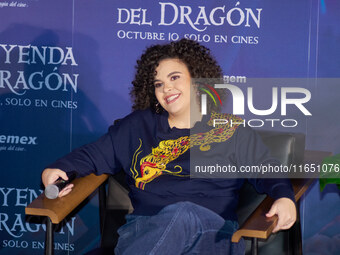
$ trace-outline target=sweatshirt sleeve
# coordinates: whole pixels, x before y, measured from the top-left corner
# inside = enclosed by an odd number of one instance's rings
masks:
[[[74,171],[78,172],[80,176],[84,176],[93,173],[97,175],[100,175],[104,173],[113,174],[121,168],[120,164],[116,157],[115,146],[119,146],[115,142],[115,136],[117,127],[117,123],[116,125],[110,127],[107,133],[101,137],[96,141],[92,143],[88,144],[76,149],[70,153],[51,164],[46,167],[49,168],[57,168],[62,170],[66,172]]]
[[[246,126],[247,127],[239,126],[237,132],[237,140],[235,148],[236,158],[238,166],[269,165],[275,166],[282,164],[276,159],[271,156],[268,148],[264,144],[260,136],[256,132],[256,131]],[[284,197],[288,198],[295,202],[293,189],[291,183],[289,179],[281,178],[262,178],[253,174],[254,175],[249,176],[248,180],[255,188],[259,193],[265,193],[274,199],[278,199]]]

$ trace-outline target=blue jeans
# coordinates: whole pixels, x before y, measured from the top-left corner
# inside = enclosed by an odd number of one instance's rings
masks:
[[[226,221],[214,212],[208,209],[190,202],[180,202],[165,207],[157,214],[153,216],[148,216],[126,215],[127,223],[121,227],[118,231],[120,237],[115,252],[116,255],[125,254],[129,255],[158,254],[174,255],[185,254],[221,254],[225,255],[232,254],[244,254],[245,247],[243,239],[238,243],[231,243],[230,239],[232,235],[238,228],[238,223],[234,221]]]

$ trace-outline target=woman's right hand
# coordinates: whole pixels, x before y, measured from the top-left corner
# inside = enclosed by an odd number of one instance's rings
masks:
[[[66,172],[63,171],[59,169],[52,168],[48,168],[44,170],[42,174],[42,181],[45,187],[48,185],[53,183],[60,178],[65,179],[63,180],[68,180],[68,176],[67,176]],[[58,197],[62,197],[70,193],[71,192],[74,185],[72,184],[68,184],[65,188],[60,191]]]

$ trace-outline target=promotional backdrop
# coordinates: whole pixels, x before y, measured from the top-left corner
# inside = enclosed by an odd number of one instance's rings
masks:
[[[274,122],[256,122],[257,128],[290,132],[301,132],[306,134],[306,149],[340,153],[339,83],[340,69],[340,52],[339,48],[340,32],[340,3],[328,0],[274,1],[264,0],[166,1],[149,1],[33,0],[10,1],[0,0],[0,254],[43,254],[45,226],[41,220],[25,217],[24,208],[42,192],[41,173],[45,166],[79,146],[97,139],[115,120],[128,114],[131,110],[129,92],[137,59],[147,46],[178,40],[183,37],[195,40],[210,48],[213,54],[223,69],[225,81],[239,87],[247,96],[246,87],[253,87],[255,109],[269,109],[272,102],[272,87],[279,88],[278,101],[282,98],[281,87],[295,87],[304,88],[306,93],[295,93],[292,98],[306,98],[303,106],[311,115],[306,114],[296,105],[287,105],[287,114],[283,115],[280,106],[270,116],[256,117],[246,108],[244,119],[279,119]],[[332,255],[338,242],[340,225],[339,190],[331,184],[321,193],[317,182],[301,201],[302,234],[305,254],[317,253],[320,248]],[[99,245],[98,203],[95,196],[85,207],[68,219],[55,235],[55,254],[81,254]],[[227,100],[225,108],[228,112],[232,109],[232,100]],[[263,79],[263,86],[251,83],[257,79]]]

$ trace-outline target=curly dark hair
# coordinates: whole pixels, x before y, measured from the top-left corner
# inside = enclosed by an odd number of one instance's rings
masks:
[[[146,49],[144,53],[137,62],[135,78],[132,83],[133,85],[130,95],[133,101],[133,110],[142,110],[150,107],[157,112],[161,112],[163,109],[158,103],[155,94],[154,82],[156,71],[155,71],[161,61],[165,59],[174,58],[181,60],[187,67],[192,78],[222,78],[222,72],[221,68],[216,61],[211,55],[209,49],[192,40],[186,39],[181,39],[181,40],[162,45],[155,45]],[[208,109],[212,108],[211,103],[208,99]]]

